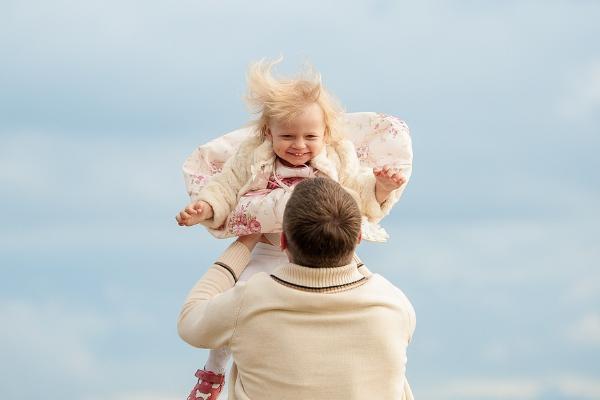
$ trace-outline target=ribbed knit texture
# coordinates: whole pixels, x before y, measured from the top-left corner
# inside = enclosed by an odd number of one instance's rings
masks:
[[[235,240],[229,247],[219,258],[217,261],[222,263],[230,267],[233,271],[237,280],[240,276],[250,259],[250,252],[247,247],[243,244]]]
[[[290,263],[284,264],[270,275],[259,273],[243,284],[234,285],[232,274],[221,266],[213,265],[191,290],[181,312],[178,324],[179,335],[191,345],[204,348],[231,347],[234,363],[230,372],[228,399],[233,400],[298,400],[321,398],[330,400],[377,399],[412,400],[413,396],[405,376],[406,351],[415,327],[415,314],[411,304],[404,294],[381,276],[371,273],[363,266],[357,268],[356,260],[342,267],[320,268],[309,268]],[[234,243],[219,260],[237,274],[243,269],[250,255],[244,245]]]
[[[275,271],[272,275],[278,282],[288,286],[311,291],[325,292],[341,290],[349,288],[361,283],[367,279],[358,270],[356,264],[353,262],[344,266],[315,268],[306,267],[291,263],[282,266]]]

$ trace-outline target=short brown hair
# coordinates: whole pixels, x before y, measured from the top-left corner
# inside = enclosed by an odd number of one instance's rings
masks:
[[[287,240],[287,248],[294,263],[310,267],[331,267],[344,265],[350,263],[360,234],[361,216],[359,208],[354,198],[338,183],[328,178],[319,177],[312,179],[306,179],[297,185],[285,208],[283,219],[283,231]]]

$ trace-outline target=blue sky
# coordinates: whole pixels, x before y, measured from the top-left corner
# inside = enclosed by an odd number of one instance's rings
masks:
[[[171,400],[185,397],[193,383],[193,373],[207,355],[184,344],[176,334],[176,318],[187,291],[228,242],[214,239],[201,229],[181,229],[172,216],[187,201],[180,166],[196,145],[244,124],[250,117],[242,101],[246,66],[255,59],[285,55],[282,72],[296,71],[305,59],[312,62],[348,111],[378,111],[402,117],[411,127],[415,157],[413,176],[402,200],[383,224],[391,235],[389,244],[362,244],[359,252],[373,271],[384,275],[407,293],[417,312],[417,329],[409,353],[408,375],[417,398],[432,400],[475,399],[600,400],[600,227],[600,189],[597,173],[600,167],[600,3],[593,1],[359,1],[249,2],[233,1],[72,1],[3,0],[0,4],[0,252],[0,398],[13,400],[28,399],[43,393],[46,399]]]

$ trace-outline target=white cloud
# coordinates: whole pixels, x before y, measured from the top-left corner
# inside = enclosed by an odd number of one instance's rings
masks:
[[[157,142],[138,142],[134,140],[120,139],[118,144],[111,138],[72,138],[62,135],[24,133],[11,136],[0,136],[0,184],[4,189],[2,213],[6,213],[9,222],[0,227],[0,247],[16,251],[20,249],[55,249],[76,246],[115,246],[177,243],[182,237],[174,234],[176,226],[174,214],[188,202],[180,167],[188,153],[177,149],[176,145]],[[15,209],[23,215],[16,219]],[[206,239],[210,236],[197,233]]]
[[[3,328],[0,332],[0,347],[4,360],[11,359],[11,366],[2,370],[3,378],[11,377],[15,380],[21,380],[14,375],[25,369],[35,375],[42,370],[42,375],[49,378],[71,380],[91,380],[97,371],[97,361],[91,348],[91,342],[107,330],[107,321],[87,310],[73,310],[63,304],[54,302],[40,302],[16,300],[2,300],[0,304],[0,324]]]
[[[572,396],[585,399],[596,400],[600,398],[600,382],[597,377],[595,378],[590,378],[578,376],[563,376],[558,379],[558,386],[563,394],[567,396]]]
[[[596,313],[590,313],[585,315],[577,321],[567,330],[567,334],[570,339],[576,343],[582,345],[589,345],[597,347],[600,347],[600,314]]]
[[[0,183],[4,187],[8,187],[12,190],[25,191],[33,195],[43,193],[51,188],[51,182],[52,154],[48,149],[52,147],[47,139],[42,142],[39,141],[45,137],[38,135],[16,135],[0,134]],[[69,154],[63,148],[60,155]]]
[[[435,385],[425,385],[424,389],[415,391],[415,396],[422,397],[431,400],[470,399],[517,400],[531,400],[536,399],[543,400],[548,396],[567,399],[572,398],[594,400],[600,398],[600,384],[597,379],[575,375],[553,375],[544,377],[530,377],[514,378],[494,377],[486,378],[480,377],[451,379],[446,381],[439,382]]]
[[[181,350],[175,331],[174,318],[167,321],[172,324],[173,335],[167,337],[174,342],[156,342],[156,331],[164,331],[164,320],[159,319],[154,309],[149,309],[148,292],[141,289],[128,290],[124,287],[109,286],[106,290],[109,311],[105,315],[90,307],[78,307],[76,302],[67,304],[63,301],[8,299],[0,300],[0,353],[2,357],[0,364],[0,397],[17,400],[33,398],[39,393],[40,387],[45,388],[45,397],[51,399],[66,398],[74,392],[78,393],[77,398],[104,400],[171,400],[179,397],[193,382],[189,369],[192,362],[201,362],[206,358],[202,351]],[[145,348],[134,342],[123,348],[123,337],[152,344]],[[167,347],[174,353],[182,352],[179,356],[169,356],[151,346]],[[122,342],[112,345],[113,338]],[[189,356],[190,360],[186,360],[181,354]]]
[[[583,274],[569,284],[567,289],[561,299],[562,303],[575,305],[580,304],[591,304],[593,303],[600,304],[600,273],[595,273],[594,268],[590,268],[588,273]],[[595,257],[592,253],[590,257]]]
[[[128,391],[112,394],[105,394],[98,396],[93,396],[95,395],[85,397],[81,400],[182,400],[182,394],[170,394],[164,393],[164,394],[146,391]]]
[[[589,221],[574,218],[570,220],[492,220],[435,224],[398,223],[399,229],[391,234],[389,245],[397,245],[400,259],[392,252],[386,252],[379,256],[373,251],[373,256],[381,260],[374,263],[379,269],[384,268],[386,273],[398,272],[398,264],[409,267],[401,273],[414,275],[431,282],[453,282],[471,286],[515,284],[537,281],[550,282],[560,279],[567,284],[580,278],[580,272],[593,272],[594,261],[600,258],[600,250],[592,239],[599,236],[598,227]]]
[[[567,85],[566,92],[563,96],[558,105],[559,111],[562,116],[568,119],[579,120],[585,120],[589,118],[595,118],[600,112],[600,61],[597,61],[573,73],[567,80]]]
[[[131,198],[139,200],[140,206],[159,203],[185,192],[180,167],[188,154],[177,148],[177,141],[168,144],[157,141],[141,141],[136,137],[122,138],[91,136],[71,137],[67,135],[58,135],[50,132],[40,133],[23,133],[1,135],[0,184],[23,197],[46,202],[55,198],[73,202],[83,209],[95,207],[108,201],[122,203],[123,199]]]
[[[510,362],[511,358],[512,352],[516,346],[512,343],[506,343],[495,341],[486,345],[482,349],[482,357],[486,360],[499,364],[506,364]]]
[[[439,382],[422,392],[415,392],[415,396],[433,400],[458,399],[500,399],[523,400],[536,398],[543,391],[543,384],[537,380],[524,378],[522,379],[500,378],[465,378],[461,379],[455,379],[444,382]]]

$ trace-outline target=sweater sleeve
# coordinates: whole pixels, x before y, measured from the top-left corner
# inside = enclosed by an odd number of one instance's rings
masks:
[[[202,200],[210,204],[213,210],[213,218],[200,222],[209,228],[218,229],[224,224],[227,218],[237,204],[238,195],[243,186],[247,183],[251,175],[252,150],[256,147],[255,138],[250,138],[240,145],[240,147],[234,155],[226,161],[220,173],[212,176],[205,186],[201,188],[197,195],[194,196],[194,201]]]
[[[241,306],[245,285],[233,286],[250,260],[250,252],[246,246],[236,241],[230,246],[196,284],[189,293],[180,313],[178,321],[178,331],[181,338],[192,346],[203,348],[220,348],[228,344],[234,332],[237,315]]]
[[[404,385],[404,391],[403,396],[404,394],[403,400],[414,400],[413,394],[407,378],[405,376]]]

